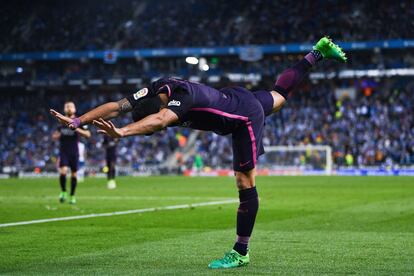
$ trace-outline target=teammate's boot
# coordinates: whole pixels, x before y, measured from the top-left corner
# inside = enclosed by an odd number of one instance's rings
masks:
[[[115,189],[116,187],[116,183],[114,179],[112,179],[108,181],[107,186],[108,189]]]
[[[315,50],[317,50],[322,54],[323,58],[329,59],[333,59],[342,62],[346,62],[347,60],[346,54],[343,51],[339,46],[332,42],[332,41],[329,37],[325,36],[319,40],[313,48]]]
[[[230,252],[226,253],[222,259],[215,260],[211,262],[208,266],[209,268],[214,269],[234,268],[244,266],[250,263],[248,252],[246,256],[243,256],[233,249]]]
[[[75,196],[71,196],[69,202],[71,204],[76,204],[76,200]]]
[[[59,201],[60,203],[64,203],[67,197],[67,192],[61,192],[59,195]]]

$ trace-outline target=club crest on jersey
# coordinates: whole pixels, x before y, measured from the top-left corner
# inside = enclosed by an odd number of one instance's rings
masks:
[[[147,95],[148,93],[148,88],[144,88],[140,90],[133,94],[134,99],[137,100],[140,98],[141,98]]]
[[[173,100],[169,102],[168,105],[169,106],[180,106],[181,104],[181,102],[179,101]]]

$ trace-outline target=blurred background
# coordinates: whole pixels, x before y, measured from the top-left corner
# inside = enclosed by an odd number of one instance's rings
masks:
[[[57,143],[51,140],[58,123],[48,114],[49,107],[62,111],[65,100],[74,100],[79,114],[107,101],[121,99],[163,76],[174,76],[205,83],[214,87],[237,85],[252,89],[270,89],[281,70],[300,60],[321,36],[328,35],[338,42],[348,54],[348,64],[324,62],[316,67],[280,112],[267,119],[264,143],[267,147],[278,146],[261,159],[261,174],[280,174],[294,172],[299,174],[328,173],[345,174],[414,174],[414,1],[302,1],[300,6],[294,1],[240,0],[112,1],[34,1],[16,0],[3,3],[0,12],[0,96],[0,174],[5,177],[11,176],[56,175]],[[118,146],[118,173],[126,175],[144,174],[231,174],[232,157],[230,139],[210,133],[180,128],[170,128],[154,135],[124,138]],[[103,139],[92,126],[93,138],[81,142],[86,144],[86,175],[101,175],[105,162]],[[132,121],[126,116],[115,123],[122,125]]]

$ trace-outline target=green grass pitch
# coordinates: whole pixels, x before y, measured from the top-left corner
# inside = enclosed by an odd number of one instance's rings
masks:
[[[206,265],[214,258],[220,257],[232,247],[235,237],[235,218],[237,203],[176,210],[167,210],[144,213],[0,228],[0,275],[148,275],[205,275],[222,274],[331,275],[357,274],[362,275],[414,275],[414,178],[406,177],[258,177],[257,184],[260,200],[259,212],[250,245],[251,263],[248,267],[222,271],[210,271]],[[233,178],[148,177],[144,178],[119,178],[117,190],[107,190],[105,179],[88,179],[78,187],[78,205],[61,204],[57,203],[58,187],[57,179],[0,180],[0,224],[12,222],[136,209],[232,199],[238,199]]]

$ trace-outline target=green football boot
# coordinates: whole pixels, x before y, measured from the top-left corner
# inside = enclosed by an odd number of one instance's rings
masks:
[[[59,195],[59,201],[60,203],[64,203],[66,199],[67,195],[67,192],[61,192]]]
[[[212,269],[217,269],[232,268],[241,267],[246,265],[250,262],[248,252],[246,256],[243,256],[233,249],[230,252],[226,253],[222,259],[214,260],[207,266]]]
[[[76,200],[75,196],[71,196],[70,199],[69,203],[72,204],[76,204]]]
[[[319,40],[313,48],[315,50],[317,50],[322,54],[323,58],[336,60],[340,62],[346,62],[347,60],[346,54],[343,51],[339,46],[332,42],[332,40],[326,36]]]

